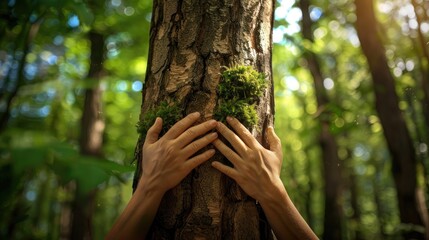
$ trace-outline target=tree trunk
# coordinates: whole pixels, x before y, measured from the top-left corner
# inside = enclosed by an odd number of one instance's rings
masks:
[[[385,229],[386,229],[386,218],[388,218],[386,215],[386,208],[384,204],[383,206],[382,195],[383,191],[382,189],[384,184],[383,181],[383,172],[384,164],[385,164],[383,159],[378,159],[374,158],[370,160],[375,169],[375,175],[373,179],[372,180],[374,203],[375,203],[375,211],[377,216],[377,220],[379,231],[380,239],[386,239],[388,236]]]
[[[305,174],[307,174],[308,179],[307,188],[304,193],[305,198],[304,199],[305,218],[310,228],[314,229],[315,225],[315,218],[313,212],[313,195],[315,191],[315,185],[314,180],[312,176],[312,172],[314,171],[314,166],[312,166],[312,159],[309,152],[310,152],[310,145],[304,148],[305,158]],[[295,94],[302,109],[307,109],[307,105],[308,107],[306,96],[302,94]],[[303,129],[309,129],[307,118],[305,115],[301,120],[303,123]]]
[[[83,113],[81,120],[80,147],[80,151],[82,155],[99,157],[101,154],[103,140],[104,122],[101,116],[101,90],[99,85],[99,81],[104,74],[103,65],[105,51],[104,42],[104,36],[96,32],[92,31],[88,34],[91,45],[91,49],[90,66],[87,78],[94,85],[85,90],[85,99]],[[92,225],[92,218],[95,202],[96,190],[86,193],[81,192],[81,187],[77,181],[76,184],[75,197],[72,204],[71,228],[70,239],[92,239],[91,235]]]
[[[392,172],[397,191],[397,194],[401,223],[415,227],[423,227],[422,219],[418,212],[416,194],[417,187],[416,178],[416,155],[410,135],[401,112],[398,106],[398,97],[395,91],[394,79],[390,72],[384,52],[384,48],[379,39],[376,27],[377,23],[374,12],[373,1],[369,0],[355,0],[357,20],[356,24],[358,34],[362,47],[363,51],[366,56],[369,66],[374,84],[376,104],[376,108],[382,125],[387,143],[392,159]],[[405,239],[424,239],[424,234],[414,229],[404,232]]]
[[[25,38],[22,42],[22,50],[18,51],[19,47],[17,46],[13,51],[13,57],[18,63],[16,77],[11,75],[15,73],[10,68],[4,83],[3,82],[4,89],[0,89],[0,104],[4,104],[6,108],[1,109],[0,116],[0,133],[6,129],[10,116],[10,112],[12,108],[13,102],[22,86],[25,85],[25,72],[24,74],[27,59],[27,55],[31,52],[31,45],[38,32],[43,19],[42,16],[34,22],[30,24],[26,23],[23,26],[21,32],[19,36]],[[11,90],[7,90],[9,85],[13,86]],[[18,45],[21,39],[16,39]],[[10,83],[13,81],[15,83]],[[22,53],[21,55],[18,53]]]
[[[418,42],[420,46],[420,52],[419,50],[421,56],[417,56],[421,59],[420,63],[422,70],[421,86],[423,91],[422,108],[423,113],[426,125],[426,144],[429,144],[429,50],[426,39],[422,31],[421,27],[423,20],[423,18],[426,12],[423,6],[423,2],[420,7],[416,0],[411,0],[416,15],[416,19],[418,24],[416,29],[418,33]]]
[[[154,0],[151,29],[149,57],[141,111],[141,117],[149,110],[163,101],[174,102],[182,108],[184,115],[196,111],[200,111],[203,121],[212,118],[217,100],[217,87],[223,67],[241,64],[253,66],[257,70],[266,74],[269,86],[256,107],[260,119],[259,126],[252,130],[256,137],[266,145],[262,133],[271,122],[274,110],[271,69],[271,39],[274,5],[276,1],[228,1],[208,0],[204,1],[190,0]],[[234,182],[211,167],[209,161],[193,171],[180,185],[165,194],[147,239],[272,239],[272,232],[258,204],[244,193]],[[141,147],[143,139],[139,139],[136,151],[139,170],[141,159]],[[216,154],[211,160],[226,161],[220,154]],[[135,179],[141,178],[139,171]]]
[[[333,239],[331,240],[341,239],[342,227],[341,229],[342,207],[340,202],[341,192],[341,176],[340,163],[338,155],[338,147],[334,137],[330,130],[330,114],[326,109],[329,102],[323,83],[323,77],[317,57],[313,52],[308,51],[303,54],[307,61],[308,67],[313,77],[316,96],[317,100],[320,125],[321,129],[319,139],[322,151],[323,167],[325,184],[324,188],[325,196],[325,205],[324,228],[323,239]],[[302,32],[304,39],[313,42],[312,23],[309,11],[310,4],[308,0],[302,0],[298,2],[302,13]]]
[[[350,199],[351,208],[353,209],[353,212],[351,217],[352,223],[351,231],[353,231],[353,236],[355,236],[351,239],[360,240],[364,239],[361,228],[361,213],[359,204],[358,199],[359,194],[357,177],[353,167],[349,167],[348,172],[349,170],[349,179]],[[348,162],[352,159],[348,158]]]

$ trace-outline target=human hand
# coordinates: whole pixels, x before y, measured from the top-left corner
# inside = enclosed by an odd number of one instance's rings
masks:
[[[268,127],[267,134],[267,138],[269,145],[269,150],[262,146],[254,137],[237,119],[228,117],[227,121],[235,132],[235,133],[223,124],[219,122],[217,126],[217,131],[224,136],[227,141],[234,147],[234,151],[218,139],[213,142],[214,145],[235,167],[229,167],[219,162],[213,162],[212,166],[236,181],[239,186],[250,196],[260,202],[262,202],[267,199],[267,191],[272,188],[283,187],[280,176],[282,161],[282,150],[280,140],[275,133],[272,127]]]
[[[157,118],[153,126],[148,130],[142,152],[143,156],[142,161],[142,174],[141,181],[145,181],[144,185],[149,185],[153,186],[164,193],[168,190],[179,184],[181,180],[187,176],[191,170],[207,160],[214,155],[215,149],[210,149],[198,155],[192,156],[197,152],[209,144],[217,138],[217,132],[210,133],[196,140],[193,140],[218,126],[216,120],[210,120],[192,127],[190,126],[199,119],[200,114],[196,112],[188,115],[173,126],[165,135],[158,139],[162,128],[162,118]]]

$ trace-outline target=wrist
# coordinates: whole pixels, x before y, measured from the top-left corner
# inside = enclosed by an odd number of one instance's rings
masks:
[[[161,185],[159,183],[158,185],[156,179],[150,178],[143,175],[140,179],[137,187],[135,193],[144,195],[145,196],[151,196],[158,197],[162,198],[166,191],[166,190],[163,189],[159,187]]]
[[[270,205],[280,203],[284,203],[284,199],[288,197],[286,190],[281,179],[278,176],[267,189],[265,194],[258,200],[262,206]]]

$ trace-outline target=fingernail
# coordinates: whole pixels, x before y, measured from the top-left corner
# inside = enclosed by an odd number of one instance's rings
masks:
[[[215,132],[214,132],[210,134],[211,137],[216,138],[217,138],[218,134]]]
[[[216,126],[217,125],[217,121],[215,120],[209,120],[209,122],[208,122],[210,126]]]
[[[194,112],[190,114],[191,116],[195,117],[199,117],[200,115],[200,113],[198,112]]]
[[[208,153],[211,155],[214,155],[216,151],[214,149],[210,149],[209,151],[208,149]]]
[[[232,117],[228,116],[227,119],[228,121],[232,121],[234,119]]]

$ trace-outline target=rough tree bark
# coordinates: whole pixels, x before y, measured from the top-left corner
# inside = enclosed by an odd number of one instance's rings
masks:
[[[320,127],[319,141],[321,146],[323,163],[323,175],[325,183],[324,187],[325,197],[325,203],[324,228],[323,239],[330,239],[332,240],[341,239],[342,229],[341,218],[342,220],[342,207],[340,202],[341,192],[341,176],[340,161],[338,155],[338,147],[334,136],[330,131],[330,114],[327,108],[329,101],[323,83],[323,75],[316,55],[312,51],[308,51],[303,54],[307,61],[308,67],[312,75],[314,81],[314,85],[318,108]],[[309,0],[299,0],[299,6],[302,12],[302,32],[304,39],[314,42],[313,36],[312,23],[310,16],[310,4]]]
[[[389,69],[385,55],[384,48],[379,38],[376,28],[377,22],[375,16],[373,2],[372,0],[355,0],[357,20],[356,26],[361,45],[368,62],[374,84],[376,109],[383,127],[383,130],[392,159],[392,173],[396,187],[401,223],[406,224],[410,224],[416,227],[423,227],[423,222],[418,210],[418,203],[416,197],[417,188],[416,175],[416,156],[414,146],[408,130],[403,116],[398,106],[398,97],[395,91],[395,86],[394,79]],[[418,231],[414,228],[409,231],[404,231],[404,237],[407,239],[424,239],[424,234]]]
[[[260,119],[258,128],[253,129],[254,135],[265,144],[263,133],[266,127],[271,123],[274,112],[271,71],[271,37],[274,5],[275,1],[262,1],[254,0],[242,1],[222,0],[154,0],[150,37],[150,46],[147,72],[143,94],[143,103],[141,107],[141,116],[154,107],[162,101],[175,102],[182,107],[184,115],[196,111],[202,113],[202,121],[212,118],[217,100],[217,87],[223,67],[238,64],[250,65],[267,75],[268,87],[256,108]],[[234,182],[211,167],[210,163],[205,163],[184,179],[180,185],[165,194],[147,239],[272,239],[271,230],[256,202],[245,194]],[[136,149],[136,155],[140,164],[142,139],[140,139]],[[213,159],[225,161],[218,153]]]
[[[87,77],[89,81],[92,81],[92,86],[85,90],[85,97],[83,113],[81,120],[80,141],[79,140],[80,151],[82,155],[101,157],[102,153],[103,136],[104,128],[104,121],[101,116],[101,89],[99,85],[99,81],[102,77],[104,73],[103,65],[105,50],[104,44],[105,40],[103,35],[94,31],[90,31],[88,36],[90,41],[91,47],[90,66]],[[86,193],[81,192],[79,184],[76,183],[75,197],[72,203],[71,228],[70,239],[92,239],[91,233],[92,227],[92,217],[95,205],[96,190]]]

